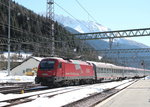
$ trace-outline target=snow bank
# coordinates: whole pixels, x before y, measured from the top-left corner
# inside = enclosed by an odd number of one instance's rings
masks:
[[[35,76],[10,76],[12,75],[8,76],[6,75],[8,75],[7,71],[0,71],[0,83],[13,82],[34,82]]]

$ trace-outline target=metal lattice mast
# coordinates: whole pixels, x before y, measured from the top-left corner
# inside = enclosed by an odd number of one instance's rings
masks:
[[[54,0],[47,0],[47,9],[46,13],[47,11],[46,16],[50,21],[51,19],[51,21],[50,25],[51,23],[50,27],[51,25],[51,30],[49,31],[51,35],[50,34],[52,42],[51,43],[51,52],[52,50],[51,55],[54,56],[55,52],[55,44],[54,31]]]

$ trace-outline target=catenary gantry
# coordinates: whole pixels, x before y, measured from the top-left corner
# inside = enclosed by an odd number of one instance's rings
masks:
[[[83,33],[73,34],[73,35],[78,37],[78,39],[83,40],[87,40],[102,39],[111,39],[118,38],[131,37],[150,36],[150,28],[143,28],[141,29],[137,29],[123,30],[113,31],[99,32],[87,33]],[[122,53],[137,52],[150,52],[150,48],[142,48],[138,49],[118,49],[102,50],[96,50],[103,53],[119,53],[117,52]],[[0,45],[7,45],[8,38],[4,37],[5,36],[0,36]],[[12,41],[24,43],[28,41],[18,40],[17,41],[12,39],[10,40]]]
[[[148,52],[149,53],[150,52],[150,48],[134,48],[132,49],[108,49],[100,50],[96,50],[97,52],[104,53],[143,53]]]
[[[137,29],[123,30],[110,31],[100,32],[86,33],[81,33],[75,34],[73,35],[79,38],[77,39],[83,40],[87,40],[102,39],[110,39],[117,38],[132,37],[146,36],[150,36],[150,28],[144,28],[140,29]]]

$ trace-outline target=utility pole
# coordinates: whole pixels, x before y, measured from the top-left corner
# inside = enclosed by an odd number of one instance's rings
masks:
[[[8,77],[10,74],[10,0],[9,0],[8,13],[8,64],[7,68],[8,72]]]
[[[54,56],[55,52],[55,43],[54,30],[54,0],[47,0],[47,5],[46,18],[47,16],[48,20],[51,20],[51,24],[50,22],[51,26],[51,31],[49,31],[51,35],[51,41],[52,41],[51,45],[51,49],[52,53],[51,51],[51,56]]]

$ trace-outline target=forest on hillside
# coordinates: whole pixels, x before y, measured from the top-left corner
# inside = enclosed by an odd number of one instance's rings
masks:
[[[49,19],[44,16],[39,15],[28,9],[18,4],[13,1],[11,1],[11,6],[10,11],[11,15],[10,22],[11,22],[10,27],[10,36],[11,52],[24,52],[28,53],[29,52],[33,54],[35,56],[50,56],[51,54],[51,45],[52,41],[51,32],[51,26],[52,20]],[[63,26],[56,22],[54,22],[54,33],[55,53],[56,55],[62,57],[67,57],[84,56],[85,59],[95,59],[98,57],[97,56],[88,45],[81,41],[76,39],[70,32],[66,30]],[[1,0],[0,3],[0,53],[5,52],[7,51],[8,39],[8,1],[10,0]],[[85,44],[83,45],[81,47],[81,44]]]

